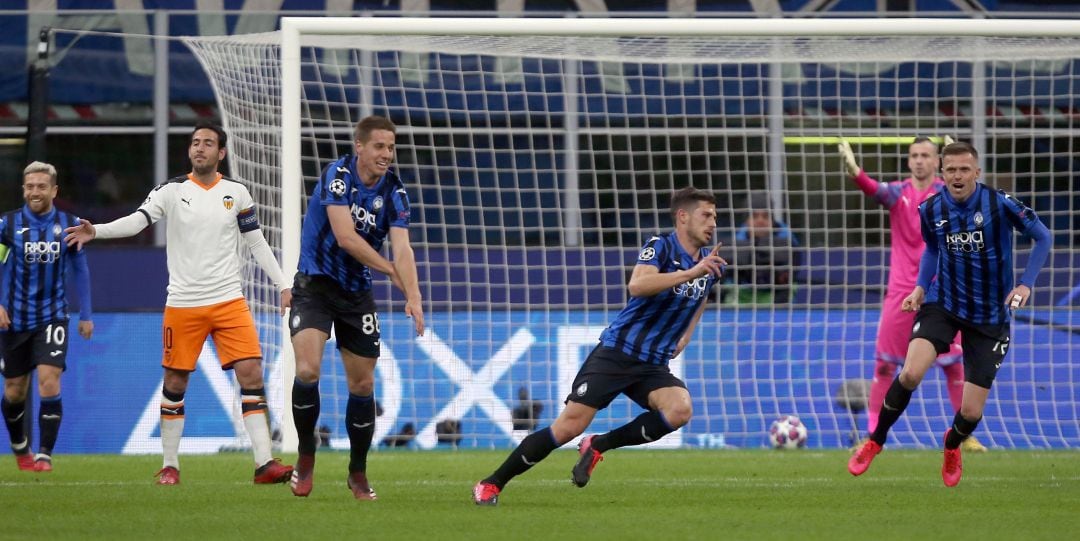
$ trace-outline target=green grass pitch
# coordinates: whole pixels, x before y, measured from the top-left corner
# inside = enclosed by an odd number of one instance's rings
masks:
[[[171,488],[153,485],[159,456],[56,456],[54,473],[19,472],[11,455],[0,463],[0,500],[4,506],[0,539],[248,539],[556,539],[855,539],[860,541],[882,539],[1068,539],[1080,533],[1080,451],[994,451],[965,457],[965,476],[958,488],[946,489],[940,479],[940,451],[886,450],[863,477],[853,478],[846,471],[847,451],[690,450],[684,451],[619,450],[608,453],[585,489],[571,486],[568,473],[578,455],[563,449],[508,485],[497,508],[477,507],[471,501],[471,486],[500,463],[507,451],[380,451],[371,455],[368,472],[380,501],[355,502],[344,483],[348,454],[331,451],[319,454],[313,494],[307,499],[294,498],[285,485],[253,486],[251,458],[245,453],[181,457],[182,484]]]

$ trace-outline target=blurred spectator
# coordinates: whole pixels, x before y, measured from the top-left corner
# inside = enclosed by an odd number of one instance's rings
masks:
[[[326,448],[330,448],[331,444],[331,431],[328,425],[324,424],[318,427],[319,447]]]
[[[406,447],[413,441],[416,435],[415,426],[411,423],[406,423],[398,433],[389,435],[382,441],[382,445],[388,447]]]
[[[543,410],[543,404],[539,401],[530,399],[528,388],[523,386],[518,391],[518,403],[512,411],[513,430],[524,430],[533,431],[536,427],[539,417]]]
[[[459,420],[453,419],[444,419],[436,424],[437,443],[442,444],[448,444],[456,448],[462,438],[461,431],[461,424]]]
[[[732,258],[728,259],[734,269],[734,276],[728,277],[736,282],[734,298],[726,298],[724,302],[736,302],[742,304],[788,303],[793,291],[792,281],[794,270],[798,265],[797,252],[793,249],[799,245],[797,239],[786,224],[773,218],[767,193],[755,193],[748,200],[749,214],[743,224],[736,232]]]

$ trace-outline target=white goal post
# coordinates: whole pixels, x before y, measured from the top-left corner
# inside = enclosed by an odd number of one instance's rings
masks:
[[[811,446],[841,446],[865,426],[858,409],[837,408],[837,393],[871,377],[878,312],[887,271],[888,215],[844,178],[834,142],[850,137],[867,171],[882,182],[904,178],[906,143],[916,135],[950,136],[976,144],[988,178],[1033,206],[1058,237],[1054,256],[1041,275],[1034,305],[1013,325],[1016,339],[987,413],[985,442],[1008,447],[1080,446],[1075,388],[1080,377],[1074,234],[1070,231],[1080,196],[1073,193],[1071,152],[1080,147],[1080,80],[1080,28],[1069,20],[909,19],[284,18],[276,34],[186,39],[211,77],[230,137],[235,176],[270,189],[262,221],[281,230],[277,246],[287,275],[295,274],[306,195],[317,171],[349,148],[351,125],[367,114],[386,114],[399,124],[397,167],[413,198],[413,236],[430,324],[429,336],[415,341],[388,286],[376,290],[381,315],[387,315],[378,385],[395,391],[378,395],[384,409],[378,439],[414,430],[411,446],[506,447],[529,430],[514,407],[539,403],[540,427],[555,417],[582,354],[625,301],[625,273],[645,238],[671,227],[663,208],[672,189],[691,184],[718,193],[723,233],[735,236],[757,193],[765,194],[770,215],[789,225],[796,243],[785,250],[793,264],[790,300],[765,304],[742,298],[743,278],[726,287],[721,303],[711,304],[692,344],[674,365],[695,398],[695,420],[669,442],[685,446],[763,446],[767,425],[778,415],[797,414],[809,425]],[[894,435],[900,445],[933,446],[949,414],[942,385],[928,380]],[[335,446],[345,445],[333,403],[341,401],[338,359],[324,359],[323,410]],[[294,368],[285,343],[278,367],[285,403],[277,403],[286,451],[296,446],[287,399]],[[764,264],[741,256],[732,271],[749,270],[755,296]],[[619,402],[597,430],[627,419],[632,407]],[[445,420],[462,421],[458,440],[436,425]],[[1028,242],[1017,240],[1022,262]]]

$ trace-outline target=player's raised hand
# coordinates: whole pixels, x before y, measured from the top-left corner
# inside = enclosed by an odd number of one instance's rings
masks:
[[[850,178],[854,178],[858,176],[861,169],[855,158],[854,154],[849,143],[845,140],[841,140],[838,146],[839,151],[842,158],[843,164],[847,173]]]
[[[1006,297],[1005,304],[1014,310],[1026,305],[1031,293],[1031,289],[1027,286],[1022,284],[1016,286]]]
[[[695,274],[699,277],[710,275],[710,274],[719,279],[723,274],[724,269],[728,263],[718,255],[719,248],[723,245],[719,242],[708,255],[704,257],[694,266]]]
[[[916,286],[912,292],[906,297],[904,299],[902,303],[902,311],[909,312],[913,312],[919,310],[919,309],[923,303],[925,296],[925,292],[921,286]]]
[[[94,239],[96,235],[96,229],[88,220],[80,219],[78,225],[66,228],[64,231],[66,235],[64,240],[69,247],[74,246],[80,250],[84,244]]]

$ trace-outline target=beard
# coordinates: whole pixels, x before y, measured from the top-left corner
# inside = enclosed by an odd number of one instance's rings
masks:
[[[212,173],[216,171],[216,163],[212,164],[208,162],[204,165],[193,165],[193,172],[198,175],[207,175]]]

